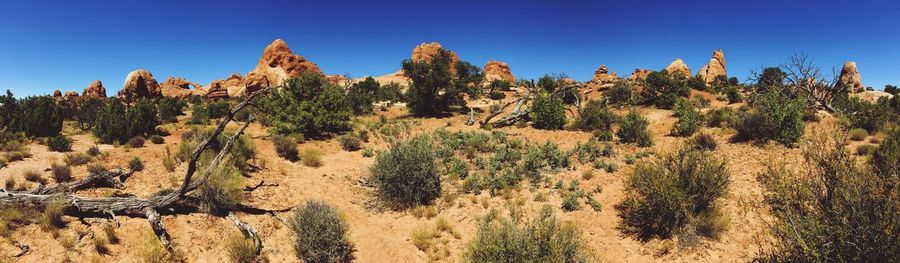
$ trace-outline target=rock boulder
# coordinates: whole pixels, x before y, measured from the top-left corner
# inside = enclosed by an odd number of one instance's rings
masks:
[[[503,62],[493,60],[489,60],[484,66],[484,82],[489,83],[495,80],[504,80],[514,84],[516,79],[511,72],[510,68],[508,64]]]
[[[860,74],[857,67],[856,63],[852,61],[847,61],[843,66],[840,74],[838,83],[837,84],[838,88],[845,88],[848,92],[852,93],[856,93],[865,91],[865,87],[862,83]]]
[[[104,98],[108,95],[106,95],[106,91],[102,84],[103,83],[99,80],[95,80],[95,81],[91,83],[88,87],[83,90],[82,96],[89,97],[95,97]]]
[[[719,49],[714,51],[709,63],[701,67],[697,74],[698,77],[705,80],[706,85],[710,85],[717,77],[722,76],[727,76],[726,67],[723,50]]]
[[[127,101],[134,101],[140,98],[153,98],[162,96],[162,94],[158,83],[150,72],[146,70],[141,69],[130,72],[127,76],[124,83],[123,88],[117,95],[120,99]]]
[[[666,71],[670,74],[679,74],[679,73],[686,77],[690,77],[693,76],[687,64],[683,62],[680,58],[676,58],[672,63],[665,68]]]

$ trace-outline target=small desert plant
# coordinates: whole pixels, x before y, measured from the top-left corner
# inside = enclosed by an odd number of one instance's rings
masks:
[[[724,107],[711,110],[706,114],[706,121],[708,126],[713,127],[723,127],[721,128],[729,127],[732,125],[735,119],[735,115],[734,110],[728,107]]]
[[[141,233],[140,255],[143,262],[148,263],[166,263],[169,258],[168,253],[166,249],[161,242],[152,232],[146,231]]]
[[[674,107],[675,115],[679,118],[672,130],[672,134],[680,136],[690,136],[698,130],[701,119],[700,113],[694,107],[691,102],[684,98],[678,98]]]
[[[87,155],[95,157],[101,154],[101,152],[98,146],[96,145],[92,145],[86,152]]]
[[[647,130],[648,125],[648,121],[636,111],[631,110],[624,118],[621,122],[617,135],[623,142],[630,143],[636,143],[642,147],[647,147],[652,145],[653,143],[649,133]]]
[[[533,127],[539,129],[555,130],[562,129],[566,122],[565,110],[562,99],[549,94],[541,93],[543,94],[538,95],[533,103],[532,108]]]
[[[242,232],[234,232],[227,237],[225,241],[225,250],[231,262],[240,263],[244,263],[255,262],[256,258],[256,252],[259,248],[253,240],[247,237]]]
[[[288,223],[295,236],[295,246],[298,257],[305,262],[351,262],[354,258],[355,246],[349,241],[349,227],[340,214],[337,209],[320,200],[308,200],[296,211]]]
[[[320,150],[313,148],[307,148],[300,153],[300,158],[304,165],[311,167],[318,167],[323,165],[321,158],[322,158],[322,153]]]
[[[340,137],[340,143],[343,149],[347,151],[356,151],[360,149],[361,149],[361,144],[362,142],[360,138],[355,135],[349,134]]]
[[[889,178],[900,178],[900,128],[894,128],[886,132],[886,137],[883,143],[873,153],[871,161],[874,171],[882,177]]]
[[[43,214],[41,220],[42,225],[47,229],[56,228],[56,229],[65,227],[65,223],[62,219],[64,212],[65,204],[62,199],[57,199],[52,201],[43,207]]]
[[[700,215],[716,211],[717,200],[726,194],[731,179],[724,161],[714,157],[708,152],[695,150],[690,147],[684,147],[671,154],[666,155],[653,162],[640,162],[627,180],[626,187],[626,199],[617,208],[622,219],[623,229],[625,233],[634,235],[642,240],[657,238],[666,239],[679,234],[695,234],[686,231],[705,224]],[[709,216],[705,219],[715,219],[715,216]]]
[[[208,164],[201,174],[206,178],[206,182],[200,185],[197,198],[200,202],[203,209],[210,212],[217,213],[229,210],[239,204],[242,198],[242,187],[243,177],[234,165],[230,155],[227,156],[210,168]],[[207,160],[212,159],[211,154],[206,154],[208,155],[201,158]]]
[[[562,205],[561,207],[563,211],[569,212],[578,210],[581,208],[581,204],[579,200],[582,194],[580,191],[576,190],[571,192],[564,197],[562,201]]]
[[[72,180],[71,169],[68,165],[64,165],[53,163],[55,164],[51,164],[51,173],[54,179],[57,183],[61,183],[70,181]]]
[[[108,247],[109,241],[105,238],[99,235],[95,234],[94,234],[92,243],[96,251],[100,254],[106,254],[110,251]]]
[[[118,236],[115,231],[116,227],[114,223],[106,222],[108,223],[103,224],[102,229],[106,236],[106,237],[111,244],[118,244],[120,240]]]
[[[138,148],[143,147],[145,142],[145,138],[141,136],[136,136],[128,140],[127,144],[131,147],[134,148]]]
[[[47,138],[47,144],[48,148],[52,151],[59,152],[66,152],[71,150],[71,142],[68,138],[61,134],[60,134]]]
[[[47,180],[38,172],[33,170],[28,170],[24,172],[22,176],[26,180],[30,182],[34,182],[42,184],[46,184]]]
[[[583,131],[610,131],[612,127],[617,121],[619,117],[615,113],[611,111],[598,100],[591,100],[586,103],[585,106],[580,109],[578,117],[576,121],[577,125],[577,128]]]
[[[468,246],[463,256],[467,262],[591,262],[595,260],[586,245],[577,226],[568,222],[560,222],[556,217],[550,207],[545,206],[535,218],[528,220],[514,218],[510,219],[499,216],[497,211],[493,210],[483,220],[479,227],[475,237]]]
[[[108,170],[104,165],[100,164],[92,164],[87,167],[87,170],[89,174],[99,174],[108,172]]]
[[[856,150],[856,154],[858,155],[865,156],[870,154],[874,152],[877,147],[875,145],[869,144],[862,144],[857,146]]]
[[[865,138],[869,136],[868,132],[864,129],[860,128],[856,128],[849,131],[849,138],[850,140],[859,141],[863,141]]]
[[[89,155],[85,153],[75,152],[71,153],[67,153],[65,156],[64,161],[67,165],[73,166],[77,166],[86,164],[91,161],[92,157]]]
[[[299,160],[299,153],[297,149],[297,143],[292,137],[286,136],[276,135],[273,141],[275,145],[277,155],[287,160],[291,161],[295,161]]]
[[[167,172],[174,172],[176,167],[176,163],[174,159],[172,157],[170,153],[170,151],[168,147],[166,147],[165,150],[165,155],[162,160],[162,163]]]
[[[154,144],[162,144],[164,143],[164,139],[162,136],[158,135],[153,135],[150,137],[150,141]]]
[[[427,136],[420,136],[407,141],[392,144],[388,150],[379,154],[375,162],[370,168],[373,183],[377,186],[377,196],[391,207],[402,208],[429,204],[441,194],[441,179],[436,170],[435,159],[431,139]]]
[[[133,170],[134,171],[141,171],[144,169],[144,165],[142,160],[138,157],[135,157],[129,161],[128,165],[129,169]]]
[[[691,143],[694,147],[698,149],[711,151],[717,149],[717,142],[714,136],[708,133],[700,133],[692,138]]]

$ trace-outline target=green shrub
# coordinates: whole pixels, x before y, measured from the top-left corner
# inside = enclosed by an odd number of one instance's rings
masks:
[[[325,134],[343,131],[349,129],[349,119],[352,111],[342,88],[335,86],[318,74],[310,72],[306,72],[299,77],[286,80],[281,89],[273,90],[264,100],[264,106],[267,114],[268,126],[271,132],[282,135],[303,134],[305,138],[313,138]]]
[[[349,227],[336,208],[320,200],[308,200],[299,208],[289,220],[289,225],[295,236],[295,247],[298,257],[305,262],[351,262],[354,258],[355,246],[350,242]]]
[[[432,144],[428,136],[420,136],[410,140],[392,144],[386,152],[379,153],[374,164],[370,167],[371,179],[377,189],[377,197],[392,208],[406,208],[418,205],[428,205],[441,194],[441,178],[437,172]]]
[[[729,86],[724,91],[728,102],[729,104],[738,103],[743,101],[741,94],[735,86]]]
[[[273,140],[274,145],[275,143],[276,152],[278,156],[290,161],[295,161],[299,160],[299,152],[297,148],[297,143],[291,136],[286,136],[276,135]]]
[[[483,75],[480,68],[464,61],[452,62],[453,54],[447,50],[440,49],[430,60],[426,61],[403,60],[402,68],[411,81],[406,93],[407,106],[415,116],[439,116],[449,111],[451,106],[458,105],[465,105],[463,93],[476,94],[477,87],[469,87],[469,83],[482,83]],[[451,69],[455,63],[455,70]],[[455,74],[450,73],[455,71]]]
[[[585,241],[581,236],[581,232],[575,224],[568,222],[560,222],[556,217],[551,208],[545,206],[535,218],[528,220],[514,218],[510,219],[500,217],[495,209],[488,214],[479,226],[475,237],[468,245],[463,255],[466,262],[592,262],[596,260],[587,247]]]
[[[561,207],[563,211],[569,212],[578,210],[581,208],[581,204],[579,200],[582,194],[580,191],[573,191],[568,194],[563,198]]]
[[[668,109],[672,108],[678,97],[688,97],[690,94],[690,83],[691,77],[678,74],[670,74],[665,70],[652,72],[647,76],[646,81],[647,85],[642,94],[645,99],[659,108]]]
[[[52,151],[59,152],[66,152],[71,150],[71,142],[68,138],[61,134],[56,135],[48,138],[47,143],[48,148]]]
[[[617,81],[606,93],[606,95],[610,104],[623,105],[627,105],[633,103],[633,93],[632,89],[627,82],[623,81]]]
[[[256,158],[256,150],[255,145],[248,135],[244,134],[236,139],[234,143],[229,150],[228,154],[231,158],[235,167],[240,171],[245,172],[251,169],[249,162]],[[193,152],[199,145],[203,141],[210,137],[215,129],[212,128],[192,128],[192,130],[184,133],[181,137],[182,141],[174,158],[184,163],[189,161],[192,156]],[[204,153],[217,154],[225,145],[226,141],[234,135],[234,131],[227,129],[220,133],[217,138],[213,139]]]
[[[613,112],[606,107],[599,100],[591,100],[586,103],[579,111],[578,119],[576,120],[577,128],[583,131],[611,131],[613,126],[617,121],[619,117]]]
[[[533,121],[533,127],[539,129],[555,130],[562,129],[566,122],[565,110],[562,99],[546,93],[543,93],[538,95],[533,103],[531,116]]]
[[[700,133],[693,137],[691,141],[692,146],[697,149],[711,151],[717,149],[717,142],[714,136],[708,133]]]
[[[183,114],[184,110],[187,105],[187,103],[177,98],[173,97],[163,97],[157,100],[157,104],[158,116],[160,122],[177,122],[177,117]]]
[[[783,163],[773,164],[757,178],[765,188],[764,200],[776,220],[771,225],[771,232],[776,241],[771,247],[763,252],[758,260],[764,262],[896,262],[900,257],[900,247],[895,243],[900,227],[896,222],[900,215],[900,204],[895,197],[900,196],[896,174],[887,177],[877,174],[879,169],[860,164],[846,149],[844,143],[846,138],[816,134],[804,146],[803,153],[806,169],[797,172]]]
[[[871,133],[873,133],[883,128],[889,123],[897,119],[888,101],[884,99],[879,99],[879,101],[873,104],[856,97],[851,97],[844,103],[835,103],[842,105],[835,106],[844,118],[848,119],[850,126],[854,128],[861,128]]]
[[[758,97],[754,102],[752,111],[748,113],[743,113],[738,115],[735,122],[735,128],[737,132],[735,139],[740,140],[754,140],[762,142],[773,140],[777,141],[787,146],[791,146],[795,143],[803,136],[805,125],[802,119],[802,115],[806,105],[798,99],[791,98],[777,91],[771,91]]]
[[[62,165],[53,163],[55,164],[51,164],[51,173],[54,179],[58,183],[70,182],[73,178],[71,174],[71,168],[67,165]]]
[[[140,136],[136,136],[128,140],[127,144],[131,147],[134,148],[139,148],[144,146],[145,142],[145,141],[144,137]]]
[[[227,115],[230,109],[229,103],[225,100],[220,100],[209,103],[205,105],[208,115],[210,119],[218,119],[223,117]]]
[[[4,118],[9,118],[9,130],[13,132],[24,132],[27,136],[47,137],[54,136],[60,133],[62,129],[63,119],[64,114],[61,106],[58,105],[54,99],[48,96],[41,96],[39,97],[29,97],[22,99],[11,105],[7,108],[5,105],[4,109],[14,112],[12,116]],[[7,96],[12,96],[10,92]]]
[[[900,128],[894,128],[886,132],[886,137],[884,141],[873,153],[871,161],[873,167],[877,174],[886,178],[900,178]]]
[[[201,104],[194,104],[191,109],[191,118],[187,123],[192,124],[204,125],[208,124],[210,120],[210,114],[208,108]]]
[[[708,112],[706,117],[707,125],[711,127],[720,127],[722,128],[731,127],[735,120],[735,111],[728,107],[724,107],[711,110]]]
[[[678,120],[675,124],[672,131],[673,134],[679,136],[690,136],[698,130],[701,119],[701,114],[693,106],[690,101],[684,98],[679,98],[674,107],[675,114],[678,118]]]
[[[162,144],[164,143],[164,139],[162,136],[158,135],[153,135],[150,137],[150,141],[154,144]]]
[[[360,82],[354,83],[350,86],[347,92],[347,97],[350,107],[355,115],[359,115],[368,114],[373,112],[373,103],[376,98],[378,92],[381,88],[379,83],[372,77],[368,77]]]
[[[730,177],[723,160],[713,157],[709,152],[699,151],[686,147],[655,161],[638,163],[626,184],[626,198],[617,208],[622,219],[624,233],[633,235],[642,240],[657,238],[666,239],[678,234],[694,234],[684,232],[704,223],[698,221],[699,215],[714,211],[718,199],[727,193]]]
[[[125,105],[118,102],[113,102],[104,106],[98,113],[97,122],[93,130],[94,135],[103,143],[110,143],[117,141],[121,143],[125,143],[130,139],[136,136],[146,136],[155,133],[158,123],[156,118],[157,112],[155,107],[152,101],[148,99],[142,99],[127,109]]]
[[[874,152],[877,147],[875,145],[869,144],[862,144],[857,146],[856,150],[856,154],[858,155],[865,156],[870,154]]]
[[[648,121],[636,111],[632,110],[624,117],[617,132],[617,136],[622,141],[626,143],[636,143],[641,147],[648,147],[653,144],[652,140],[648,131],[647,132]]]
[[[357,136],[351,134],[347,134],[340,137],[340,143],[343,149],[347,151],[356,151],[360,149],[361,149],[362,140]]]

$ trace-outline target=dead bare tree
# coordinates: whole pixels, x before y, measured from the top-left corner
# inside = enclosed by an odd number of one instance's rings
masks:
[[[40,187],[30,191],[4,192],[0,193],[0,208],[14,207],[18,208],[45,207],[56,202],[62,202],[64,215],[80,218],[105,218],[123,216],[147,219],[153,231],[168,250],[172,251],[173,247],[172,241],[161,220],[160,212],[171,213],[181,211],[187,213],[200,211],[197,201],[189,195],[205,183],[208,175],[193,179],[198,167],[200,156],[221,133],[239,111],[250,105],[252,100],[266,93],[269,87],[249,94],[243,101],[235,106],[223,117],[210,137],[201,142],[193,152],[179,190],[146,198],[137,197],[132,195],[107,197],[83,197],[74,194],[81,190],[102,187],[110,187],[123,190],[126,181],[135,171],[122,169],[93,173],[76,182],[59,184],[48,187]],[[232,211],[227,211],[226,218],[236,225],[246,237],[252,239],[257,246],[257,256],[261,251],[262,244],[258,233],[253,227],[237,218]],[[228,140],[208,167],[214,167],[220,162],[235,142],[254,119],[252,115]],[[240,205],[235,210],[237,211],[256,214],[282,212],[290,209],[269,210]]]
[[[790,58],[789,62],[780,66],[786,72],[787,87],[814,105],[833,113],[835,110],[831,104],[833,98],[838,94],[846,92],[846,88],[837,85],[837,76],[832,77],[830,81],[822,72],[820,68],[814,65],[814,60],[802,53],[795,53]]]

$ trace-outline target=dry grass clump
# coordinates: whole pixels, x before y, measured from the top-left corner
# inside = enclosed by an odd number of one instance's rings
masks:
[[[256,252],[258,248],[257,247],[253,240],[247,237],[242,232],[235,232],[230,234],[225,241],[225,249],[229,259],[233,262],[238,263],[243,263],[256,262],[257,257]]]
[[[166,249],[161,242],[153,233],[145,230],[142,234],[142,238],[141,242],[139,246],[141,260],[146,263],[164,263],[169,262],[169,255]]]
[[[62,219],[64,212],[65,205],[62,199],[58,199],[47,204],[43,209],[43,214],[41,218],[41,225],[46,229],[57,229],[65,227],[66,223]]]
[[[867,137],[869,136],[869,132],[864,129],[860,128],[856,128],[849,131],[849,139],[855,141],[862,141]]]
[[[335,208],[320,200],[308,200],[300,207],[289,220],[289,225],[295,236],[295,246],[298,257],[305,262],[351,262],[354,258],[353,253],[356,249],[349,239],[349,226]]]
[[[278,135],[274,137],[273,142],[275,146],[277,155],[285,159],[293,162],[299,160],[299,153],[297,149],[297,144],[296,140],[291,137]]]
[[[211,154],[206,154],[202,159],[201,163],[207,163],[206,168],[199,174],[206,178],[206,182],[199,187],[197,197],[201,204],[201,206],[204,210],[215,213],[229,210],[239,204],[242,198],[242,189],[243,177],[233,164],[234,163],[229,154],[213,167],[209,167],[207,160],[212,159]]]
[[[714,136],[708,133],[702,132],[692,138],[691,143],[695,148],[703,150],[712,151],[716,149],[718,144]]]
[[[300,154],[300,159],[302,160],[303,164],[309,167],[318,167],[323,165],[321,158],[322,158],[322,153],[319,149],[309,148],[304,150]]]
[[[37,171],[33,170],[26,170],[22,175],[24,179],[30,182],[33,182],[42,184],[46,184],[47,180]]]
[[[109,251],[108,244],[109,246],[109,241],[104,237],[95,234],[93,237],[93,241],[92,243],[96,251],[100,254],[107,254]]]
[[[118,244],[120,240],[115,231],[115,224],[108,222],[104,224],[103,223],[102,229],[105,234],[108,241],[112,244]]]
[[[512,218],[501,218],[496,210],[492,210],[482,222],[475,237],[468,246],[463,256],[467,262],[592,262],[596,260],[586,245],[577,226],[568,222],[560,222],[554,214],[552,208],[545,206],[537,216],[530,220],[518,218],[514,212]]]
[[[900,194],[900,179],[897,175],[898,151],[900,143],[900,131],[895,133],[884,142],[893,144],[894,148],[879,148],[873,155],[872,162],[861,164],[845,148],[846,138],[837,133],[830,136],[823,133],[816,134],[803,147],[805,165],[801,172],[795,172],[784,164],[774,164],[769,166],[767,171],[759,175],[758,179],[765,188],[765,203],[769,205],[776,220],[772,225],[771,231],[776,240],[771,248],[761,253],[759,262],[897,262],[900,258],[900,248],[897,244],[897,238],[900,233],[900,224],[896,223],[900,215],[900,202],[897,198]],[[884,153],[883,149],[891,152],[893,158],[887,161],[893,165],[882,166],[877,156]]]
[[[127,141],[127,145],[133,148],[139,148],[144,146],[145,142],[145,138],[141,136],[135,136]]]
[[[680,241],[688,241],[690,236],[698,234],[715,239],[719,235],[715,232],[701,232],[696,229],[721,229],[718,225],[722,215],[719,209],[717,200],[726,194],[730,183],[730,176],[725,165],[725,161],[714,157],[709,152],[696,150],[691,147],[684,147],[668,155],[660,156],[659,160],[638,163],[626,183],[626,199],[616,207],[622,220],[624,233],[636,236],[639,240],[648,240],[654,238],[667,239],[677,235],[684,237]]]
[[[54,163],[55,164],[51,164],[51,173],[54,179],[58,183],[70,182],[73,178],[71,174],[71,168],[67,165],[58,164]]]
[[[86,164],[90,162],[92,158],[92,156],[86,153],[74,152],[70,153],[67,153],[64,158],[64,161],[67,165],[72,166],[78,166]]]

